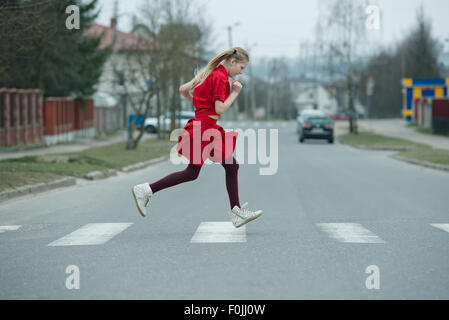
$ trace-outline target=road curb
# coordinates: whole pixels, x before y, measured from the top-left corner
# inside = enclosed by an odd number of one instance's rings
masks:
[[[94,171],[90,172],[85,175],[85,178],[89,180],[98,180],[107,178],[113,176],[117,176],[117,171],[112,169],[107,169],[109,170],[99,171]]]
[[[424,161],[412,159],[405,158],[397,155],[390,155],[391,158],[409,163],[422,166],[429,168],[445,171],[449,171],[449,166],[445,165],[432,163]]]
[[[153,164],[164,161],[168,158],[166,156],[162,156],[148,161],[142,162],[121,168],[119,171],[127,173],[130,172],[138,170],[143,169]],[[85,175],[85,178],[89,180],[98,180],[108,178],[112,176],[117,176],[118,174],[118,170],[108,169],[109,170],[99,171],[94,171],[90,172]]]
[[[30,194],[35,194],[55,189],[76,185],[76,179],[72,177],[68,177],[60,179],[51,182],[45,183],[40,183],[32,185],[27,185],[16,188],[12,190],[8,190],[6,191],[0,192],[0,202],[6,201],[14,198]]]
[[[424,167],[445,171],[449,171],[449,166],[445,165],[432,163],[424,161],[412,159],[405,158],[397,155],[395,154],[391,154],[393,155],[389,155],[390,158],[409,163],[422,166]],[[376,147],[366,147],[358,146],[346,143],[339,141],[341,144],[350,146],[355,148],[364,150],[383,151],[404,151],[416,149],[413,147]]]
[[[77,179],[73,177],[68,177],[45,183],[40,183],[32,185],[27,185],[16,188],[12,190],[7,190],[0,193],[0,203],[11,199],[26,195],[32,194],[36,194],[64,187],[72,186],[77,184]],[[168,157],[165,156],[157,158],[148,161],[142,162],[129,166],[125,167],[120,170],[126,173],[134,171],[145,168],[151,165],[164,161],[168,159]],[[89,180],[97,180],[104,179],[109,177],[118,175],[118,170],[109,169],[102,171],[92,171],[85,175],[85,178]]]
[[[349,143],[345,143],[339,140],[339,143],[353,147],[359,149],[364,150],[383,151],[405,151],[412,150],[416,149],[416,147],[398,146],[389,146],[369,147],[357,145],[354,145]]]
[[[168,157],[164,156],[147,161],[143,162],[142,162],[132,165],[124,167],[120,170],[123,172],[127,172],[126,173],[138,170],[143,169],[153,164],[164,161],[168,159]]]

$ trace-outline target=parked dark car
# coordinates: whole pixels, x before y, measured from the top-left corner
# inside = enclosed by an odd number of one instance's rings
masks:
[[[297,120],[297,133],[299,133],[301,129],[301,128],[309,116],[321,116],[325,117],[327,115],[322,110],[308,109],[305,110],[302,110],[296,120]]]
[[[299,129],[299,142],[303,143],[305,139],[326,139],[330,143],[334,143],[334,124],[330,117],[326,116],[312,116],[308,117],[301,127]]]

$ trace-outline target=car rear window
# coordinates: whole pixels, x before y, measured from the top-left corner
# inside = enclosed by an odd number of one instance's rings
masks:
[[[330,118],[328,117],[311,117],[307,118],[307,123],[314,124],[326,124],[331,122]]]

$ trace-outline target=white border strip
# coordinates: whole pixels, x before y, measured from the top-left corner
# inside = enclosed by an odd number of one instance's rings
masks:
[[[2,233],[8,231],[14,231],[20,228],[22,226],[20,225],[8,225],[6,226],[0,226],[0,233]]]
[[[357,223],[319,223],[318,226],[331,237],[341,242],[350,243],[384,243],[386,242],[369,230]]]
[[[430,225],[441,230],[445,231],[449,233],[449,224],[432,224]]]
[[[62,246],[85,245],[95,245],[104,244],[115,236],[120,233],[127,228],[133,224],[131,223],[92,223],[86,225],[63,237],[47,245],[50,246]]]
[[[191,239],[190,243],[231,243],[246,242],[246,230],[245,226],[238,228],[234,227],[231,222],[201,222],[195,233]]]

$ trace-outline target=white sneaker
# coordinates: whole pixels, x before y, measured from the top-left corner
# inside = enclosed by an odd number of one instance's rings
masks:
[[[257,218],[261,216],[263,212],[264,211],[260,210],[254,212],[247,209],[246,208],[246,207],[248,203],[247,202],[241,206],[241,208],[237,207],[239,206],[234,206],[232,210],[228,213],[231,219],[231,221],[236,228],[238,228]]]
[[[144,217],[146,216],[146,208],[151,202],[151,198],[153,194],[153,193],[148,183],[143,183],[145,184],[139,184],[134,186],[131,190],[135,200],[136,204],[137,207],[141,215]]]

